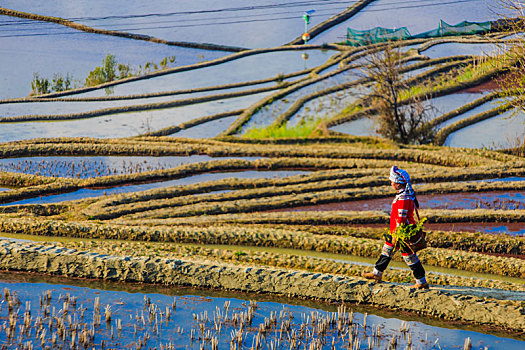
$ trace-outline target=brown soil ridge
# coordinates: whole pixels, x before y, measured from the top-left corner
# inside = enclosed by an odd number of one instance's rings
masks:
[[[525,303],[517,300],[499,300],[494,298],[480,297],[466,293],[460,294],[433,289],[420,291],[404,286],[386,283],[374,284],[359,278],[342,277],[334,275],[293,271],[293,270],[240,266],[219,263],[196,262],[170,259],[118,256],[111,256],[33,243],[23,243],[4,240],[0,242],[0,269],[7,270],[24,271],[83,278],[94,278],[127,282],[157,283],[162,284],[283,295],[294,297],[320,299],[332,301],[367,304],[390,309],[407,311],[447,320],[453,320],[501,328],[521,332],[525,331]]]
[[[233,52],[238,52],[248,50],[245,48],[214,44],[176,41],[169,41],[157,38],[147,35],[130,33],[126,32],[93,28],[85,25],[81,24],[62,18],[23,12],[1,7],[0,8],[0,14],[15,17],[54,23],[69,27],[84,32],[91,33],[114,36],[137,40],[148,41],[172,46],[176,46],[199,49]]]

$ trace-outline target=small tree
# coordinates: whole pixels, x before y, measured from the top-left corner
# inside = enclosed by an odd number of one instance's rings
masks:
[[[53,75],[52,84],[52,90],[58,92],[65,91],[70,89],[72,84],[72,77],[69,73],[64,77],[61,73],[57,73]]]
[[[99,66],[100,67],[97,67],[88,74],[88,76],[85,81],[84,85],[88,87],[93,86],[95,86],[106,82],[104,73],[103,68]]]
[[[370,98],[373,109],[377,114],[378,133],[382,136],[395,141],[406,144],[412,143],[421,144],[432,142],[435,135],[435,128],[429,124],[430,114],[433,110],[429,103],[414,95],[406,94],[410,87],[402,74],[403,59],[401,52],[393,47],[392,43],[387,43],[382,50],[370,56],[367,63],[365,74],[372,82]]]
[[[114,55],[107,54],[103,61],[101,66],[96,67],[95,69],[91,71],[85,81],[85,86],[94,86],[115,80],[117,76],[117,62]]]
[[[38,73],[33,73],[33,79],[31,82],[31,95],[39,95],[46,94],[50,92],[50,84],[48,79],[40,77]]]
[[[107,54],[103,62],[103,71],[105,79],[105,82],[110,82],[116,79],[117,73],[116,75],[117,62],[115,56],[110,54]]]
[[[130,77],[133,75],[132,70],[129,64],[123,64],[119,63],[118,66],[118,78],[121,79]]]

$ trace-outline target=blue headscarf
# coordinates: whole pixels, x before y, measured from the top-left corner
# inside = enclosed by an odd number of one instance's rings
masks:
[[[405,188],[401,194],[415,201],[416,201],[415,195],[408,172],[402,169],[400,169],[396,166],[393,166],[390,171],[390,175],[389,178],[392,182],[405,185]]]

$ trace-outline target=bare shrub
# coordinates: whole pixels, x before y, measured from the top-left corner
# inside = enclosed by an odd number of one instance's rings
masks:
[[[382,51],[372,54],[368,59],[365,73],[372,82],[372,91],[369,96],[373,108],[377,114],[378,133],[384,137],[405,144],[421,144],[433,142],[436,131],[434,126],[430,124],[431,114],[434,110],[429,101],[409,93],[410,87],[402,73],[403,56],[399,49],[394,48],[392,43],[387,43]]]

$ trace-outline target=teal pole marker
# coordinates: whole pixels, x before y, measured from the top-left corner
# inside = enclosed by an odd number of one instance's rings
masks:
[[[305,26],[304,33],[302,36],[303,41],[304,39],[304,44],[307,44],[308,40],[309,40],[310,36],[308,32],[308,26],[310,22],[311,16],[315,11],[316,10],[308,10],[310,11],[305,11],[302,17],[303,18],[305,22]]]

